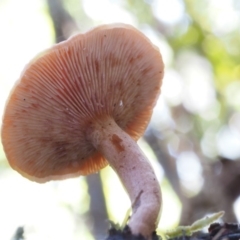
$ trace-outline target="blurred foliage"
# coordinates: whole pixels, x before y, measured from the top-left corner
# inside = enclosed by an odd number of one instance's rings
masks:
[[[136,20],[140,23],[138,24],[152,24],[153,22],[153,17],[151,7],[146,1],[142,0],[127,0],[125,4],[126,9],[138,19]]]

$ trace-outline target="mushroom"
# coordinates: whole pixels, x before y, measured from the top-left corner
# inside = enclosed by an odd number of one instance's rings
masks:
[[[78,34],[63,42],[55,45],[38,56],[27,65],[11,93],[7,102],[3,119],[2,132],[2,141],[6,156],[12,168],[31,180],[38,182],[43,182],[94,173],[109,164],[116,172],[130,197],[132,205],[132,215],[128,224],[134,235],[143,235],[146,239],[150,239],[152,233],[156,228],[158,222],[161,205],[161,191],[153,169],[151,165],[138,146],[136,142],[144,132],[151,117],[153,108],[160,93],[160,88],[163,75],[163,64],[160,52],[143,34],[131,26],[123,24],[113,24],[98,27],[84,34]]]

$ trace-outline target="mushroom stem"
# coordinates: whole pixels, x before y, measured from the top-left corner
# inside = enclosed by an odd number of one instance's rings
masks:
[[[147,239],[151,239],[152,232],[156,229],[158,223],[161,206],[161,190],[155,174],[151,165],[135,141],[115,123],[115,121],[110,118],[109,119],[99,120],[92,125],[90,130],[88,133],[89,139],[97,150],[101,152],[108,161],[110,165],[116,172],[130,197],[132,206],[132,215],[128,225],[134,235],[142,234]]]

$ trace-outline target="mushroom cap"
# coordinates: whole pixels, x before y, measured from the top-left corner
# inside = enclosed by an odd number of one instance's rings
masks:
[[[115,120],[117,124],[136,141],[143,134],[152,114],[152,110],[160,92],[161,81],[163,76],[163,64],[160,52],[143,34],[131,26],[123,24],[113,24],[98,27],[84,34],[78,34],[63,42],[52,47],[39,55],[27,65],[21,75],[19,80],[15,85],[6,104],[2,128],[2,141],[6,156],[12,168],[31,180],[39,182],[43,182],[88,174],[96,172],[107,165],[107,160],[93,146],[87,137],[87,129],[90,124],[100,118],[109,117]]]

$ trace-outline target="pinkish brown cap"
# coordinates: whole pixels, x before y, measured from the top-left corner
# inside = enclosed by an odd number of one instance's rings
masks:
[[[6,105],[2,128],[2,141],[7,158],[12,167],[23,175],[34,181],[43,182],[54,179],[60,179],[72,176],[85,175],[96,172],[107,165],[107,161],[92,145],[87,137],[87,131],[89,124],[105,116],[112,117],[118,125],[136,140],[143,134],[152,114],[152,110],[160,93],[161,82],[163,75],[163,64],[160,52],[143,34],[131,26],[122,24],[100,26],[84,34],[79,34],[62,43],[56,45],[43,53],[28,64],[11,93]]]

